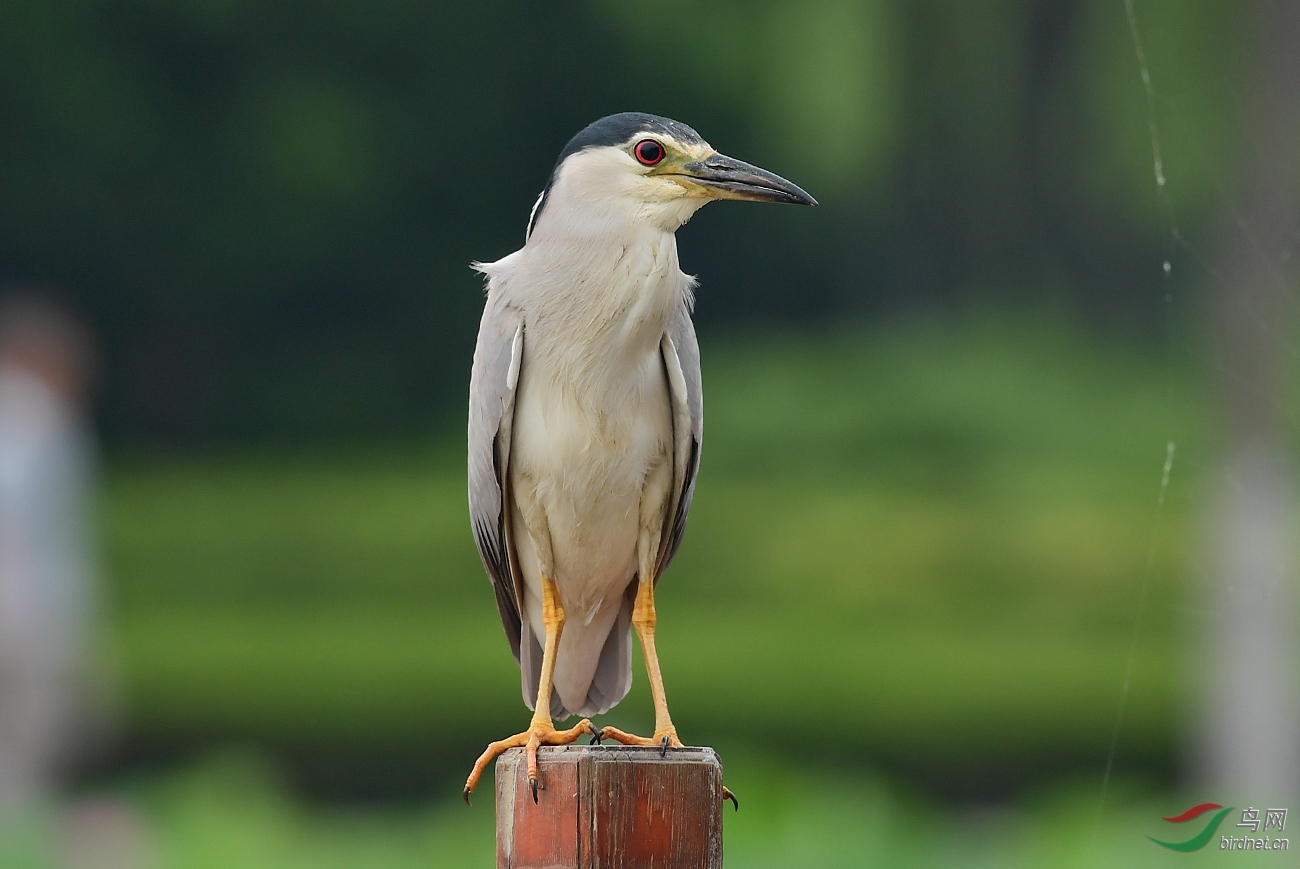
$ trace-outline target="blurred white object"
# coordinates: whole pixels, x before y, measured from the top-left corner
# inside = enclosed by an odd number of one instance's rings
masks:
[[[1205,757],[1208,782],[1219,799],[1248,804],[1253,800],[1291,800],[1300,792],[1300,716],[1296,697],[1297,653],[1294,581],[1294,484],[1285,452],[1270,444],[1240,445],[1226,466],[1228,484],[1220,514],[1220,576],[1209,635],[1212,653],[1210,690],[1205,718],[1209,748]]]
[[[1300,169],[1300,3],[1251,4],[1254,34],[1248,57],[1251,79],[1243,95],[1238,193],[1227,214],[1215,277],[1220,291],[1216,316],[1225,442],[1224,488],[1220,506],[1218,575],[1208,639],[1211,678],[1202,712],[1202,764],[1217,801],[1238,803],[1300,798],[1300,695],[1297,691],[1297,645],[1295,508],[1296,496],[1292,440],[1287,413],[1293,362],[1295,251],[1300,210],[1296,195]]]
[[[0,306],[0,822],[46,800],[53,790],[60,766],[71,750],[85,677],[88,638],[96,583],[87,521],[94,466],[93,442],[81,407],[88,364],[84,339],[74,325],[36,302],[15,301]]]

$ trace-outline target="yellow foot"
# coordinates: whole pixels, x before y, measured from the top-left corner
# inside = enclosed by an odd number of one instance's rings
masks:
[[[611,726],[607,726],[602,728],[595,738],[596,744],[608,738],[626,745],[656,746],[660,748],[661,757],[666,755],[668,748],[679,748],[684,747],[676,733],[675,728],[669,728],[657,733],[652,737],[647,738],[629,734]],[[724,786],[722,790],[722,797],[724,801],[729,800],[733,803],[734,810],[738,812],[738,799],[730,789]]]
[[[463,797],[466,803],[470,804],[470,797],[487,765],[499,755],[510,748],[522,746],[526,748],[528,777],[534,802],[538,802],[538,769],[537,750],[541,745],[559,746],[573,743],[584,734],[599,735],[589,719],[582,719],[577,725],[567,730],[558,731],[549,723],[535,723],[526,731],[490,744],[476,762],[463,790]]]
[[[602,728],[597,738],[598,742],[608,738],[626,745],[649,746],[656,746],[660,748],[661,756],[666,756],[668,748],[682,748],[683,744],[678,737],[675,728],[670,727],[661,731],[657,731],[653,737],[646,738],[627,733],[610,726]]]

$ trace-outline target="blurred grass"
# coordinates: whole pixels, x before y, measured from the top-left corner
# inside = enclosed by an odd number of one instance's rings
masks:
[[[1177,439],[1180,461],[1197,456],[1203,436],[1193,387],[1159,357],[1070,332],[1051,319],[970,318],[960,323],[910,322],[867,332],[737,334],[705,342],[706,438],[701,478],[685,544],[660,587],[660,648],[675,719],[685,739],[746,755],[751,747],[794,755],[842,751],[850,764],[918,772],[948,792],[991,787],[1000,777],[1102,764],[1109,744],[1141,588],[1150,585],[1121,742],[1120,765],[1167,766],[1179,732],[1181,628],[1186,611],[1191,488],[1179,472],[1162,510],[1156,505],[1168,439]],[[461,441],[424,449],[377,447],[333,454],[114,458],[105,490],[107,547],[114,590],[114,626],[128,692],[128,730],[137,744],[247,741],[294,747],[389,745],[400,754],[464,765],[487,739],[518,730],[526,721],[518,681],[468,529]],[[638,664],[633,695],[604,720],[642,729],[650,723],[649,701]]]
[[[741,811],[724,813],[724,848],[729,869],[888,867],[935,867],[1052,869],[1199,866],[1223,857],[1214,845],[1194,854],[1169,852],[1147,841],[1146,835],[1169,835],[1160,817],[1199,800],[1200,796],[1161,795],[1130,780],[1114,784],[1103,807],[1097,783],[1056,784],[1010,804],[945,807],[915,798],[876,778],[806,770],[771,758],[751,757],[744,772],[727,772],[729,782],[744,797]],[[454,798],[432,804],[402,807],[324,807],[293,800],[272,766],[249,754],[223,753],[164,776],[126,783],[96,797],[101,805],[110,800],[136,817],[136,849],[154,869],[402,869],[420,867],[463,869],[495,866],[494,817],[490,803],[468,808]],[[23,857],[0,841],[0,867],[6,869],[54,869],[49,846],[32,841]],[[45,826],[57,841],[58,820]]]

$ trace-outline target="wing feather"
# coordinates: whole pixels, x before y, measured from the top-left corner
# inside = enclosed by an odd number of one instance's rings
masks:
[[[477,340],[471,377],[468,432],[469,507],[475,540],[487,574],[492,583],[501,620],[516,660],[520,659],[521,611],[520,592],[514,552],[510,542],[509,511],[504,508],[508,491],[508,463],[515,394],[523,353],[524,331],[521,313],[503,301],[500,293],[490,286]]]
[[[702,387],[699,348],[686,300],[670,316],[661,347],[673,408],[674,450],[674,487],[661,544],[657,575],[662,575],[680,546],[693,496],[699,466],[703,426]]]

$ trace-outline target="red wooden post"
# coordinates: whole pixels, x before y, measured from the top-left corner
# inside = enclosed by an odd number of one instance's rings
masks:
[[[539,803],[534,804],[528,784],[524,749],[507,750],[496,762],[496,781],[498,869],[722,869],[722,766],[711,748],[670,749],[664,758],[656,747],[572,745],[539,749]]]

